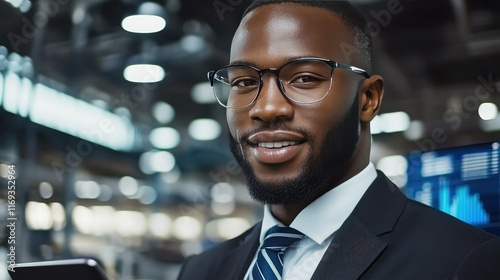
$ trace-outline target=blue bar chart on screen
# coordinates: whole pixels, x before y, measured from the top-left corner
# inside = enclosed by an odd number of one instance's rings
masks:
[[[407,183],[405,189],[407,196],[418,201],[438,209],[457,218],[497,235],[500,235],[500,169],[499,162],[500,142],[485,143],[449,148],[425,152],[413,152],[408,155]]]

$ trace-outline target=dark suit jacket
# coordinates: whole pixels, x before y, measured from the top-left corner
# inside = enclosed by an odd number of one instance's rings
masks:
[[[406,280],[411,279],[427,280],[432,279],[446,280],[479,279],[500,279],[500,237],[494,236],[460,221],[440,211],[409,199],[391,182],[380,171],[378,177],[369,188],[352,213],[337,232],[327,251],[320,262],[312,278],[316,280],[331,279],[402,279]],[[259,223],[238,237],[220,244],[198,255],[187,258],[179,275],[179,280],[242,280],[258,247],[260,227]]]

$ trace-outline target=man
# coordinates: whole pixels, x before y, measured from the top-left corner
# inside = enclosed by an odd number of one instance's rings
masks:
[[[379,110],[384,90],[383,78],[368,74],[371,69],[369,36],[363,32],[366,23],[361,14],[346,1],[254,1],[247,10],[233,38],[229,66],[208,74],[219,103],[227,108],[227,117],[231,135],[231,150],[245,172],[250,193],[257,200],[265,204],[264,220],[240,236],[187,259],[179,275],[180,280],[201,279],[217,280],[260,279],[500,279],[500,238],[477,229],[439,211],[407,199],[380,171],[376,171],[369,159],[371,142],[370,123]]]

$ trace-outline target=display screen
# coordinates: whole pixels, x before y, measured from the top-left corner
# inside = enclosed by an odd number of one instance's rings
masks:
[[[485,143],[425,152],[413,152],[408,155],[408,163],[407,180],[405,191],[408,197],[438,209],[468,223],[500,236],[500,181],[499,162],[500,142]]]

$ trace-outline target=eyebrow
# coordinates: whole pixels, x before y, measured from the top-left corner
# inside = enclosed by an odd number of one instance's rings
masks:
[[[233,60],[235,61],[231,61],[231,63],[227,66],[238,65],[244,65],[251,66],[257,68],[259,68],[255,63],[250,61],[244,60]],[[313,55],[305,55],[301,56],[294,56],[286,57],[284,62],[283,64],[296,59],[305,58],[320,58],[320,57]]]
[[[252,66],[257,68],[257,65],[254,63],[249,61],[241,60],[234,60],[236,61],[232,61],[228,66],[237,65],[245,65]]]

